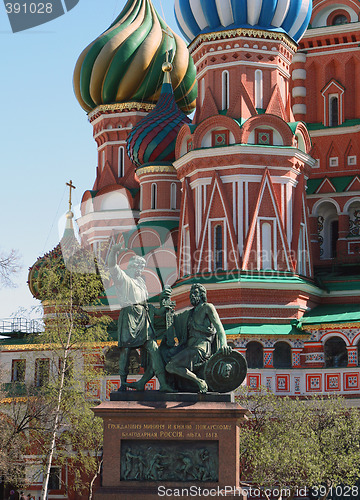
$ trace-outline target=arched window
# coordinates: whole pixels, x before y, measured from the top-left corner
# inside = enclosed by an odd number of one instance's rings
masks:
[[[339,100],[338,96],[330,96],[329,105],[330,109],[329,110],[329,125],[331,126],[335,126],[339,125]]]
[[[339,337],[334,336],[329,339],[325,342],[324,348],[325,360],[325,367],[333,368],[342,367],[346,367],[348,364],[348,357],[346,345],[345,341]]]
[[[156,209],[157,207],[157,186],[154,182],[151,186],[151,209]]]
[[[332,24],[333,26],[338,25],[347,24],[348,22],[348,21],[347,17],[343,14],[338,14],[340,15],[335,16],[332,22]]]
[[[227,71],[223,71],[222,76],[222,110],[230,109],[229,108],[229,101],[230,97],[229,86],[229,72]]]
[[[320,259],[332,259],[336,257],[336,249],[338,237],[338,217],[337,210],[333,203],[324,200],[318,208],[318,236],[320,248]]]
[[[170,202],[170,206],[171,210],[176,210],[176,193],[177,195],[176,188],[176,183],[172,183],[171,185]]]
[[[221,224],[214,227],[214,270],[223,269],[223,232]]]
[[[289,344],[285,342],[279,341],[275,345],[273,356],[273,360],[274,368],[280,368],[278,369],[288,368],[292,368],[291,353],[291,348]]]
[[[246,349],[246,358],[248,366],[248,367],[253,369],[256,368],[263,368],[263,347],[261,343],[254,341],[252,341],[247,344]]]
[[[119,178],[124,176],[124,147],[122,146],[120,146],[118,152],[118,176]]]
[[[263,108],[263,72],[260,70],[256,70],[255,73],[255,108]]]

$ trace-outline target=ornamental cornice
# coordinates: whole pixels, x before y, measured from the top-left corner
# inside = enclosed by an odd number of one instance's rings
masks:
[[[116,111],[130,111],[134,110],[143,111],[151,111],[155,108],[156,104],[149,103],[133,102],[126,102],[124,103],[116,103],[110,104],[100,105],[90,112],[89,111],[88,117],[90,121],[96,116],[102,113]]]
[[[176,175],[176,171],[174,167],[170,165],[147,165],[149,166],[144,166],[137,169],[136,172],[137,176],[139,177],[146,174],[153,173],[171,173]]]
[[[54,349],[54,344],[21,344],[17,345],[0,345],[0,352],[24,351],[48,351]],[[118,345],[116,341],[108,341],[106,342],[102,342],[99,344],[101,348],[114,346]]]
[[[0,404],[10,404],[16,402],[21,402],[26,403],[29,399],[29,397],[11,397],[9,398],[5,398],[0,400]]]
[[[273,40],[277,40],[285,43],[291,50],[296,51],[297,49],[297,44],[290,39],[286,34],[277,32],[253,29],[245,28],[236,28],[238,29],[227,30],[209,33],[200,34],[196,37],[194,41],[190,43],[188,48],[190,52],[194,51],[200,43],[210,41],[233,38],[241,36]]]
[[[360,322],[356,322],[358,323],[327,323],[312,325],[303,324],[301,329],[308,331],[326,331],[330,329],[334,329],[355,328],[360,328]]]

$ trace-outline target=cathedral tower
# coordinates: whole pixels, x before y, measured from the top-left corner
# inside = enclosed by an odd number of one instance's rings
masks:
[[[179,273],[181,281],[178,290],[180,302],[188,280],[194,277],[209,282],[211,300],[221,308],[224,323],[254,323],[260,320],[282,322],[302,316],[305,303],[315,300],[306,282],[313,274],[307,209],[305,199],[305,184],[315,160],[310,157],[311,143],[305,124],[294,120],[290,100],[290,67],[298,42],[304,33],[311,15],[311,2],[298,0],[287,2],[217,2],[215,12],[209,3],[176,1],[175,10],[179,26],[190,41],[189,48],[195,62],[199,87],[196,111],[193,126],[184,125],[177,139],[175,168],[182,183],[182,204],[180,218]],[[272,315],[268,314],[268,303],[273,304]],[[254,311],[255,296],[258,303]]]

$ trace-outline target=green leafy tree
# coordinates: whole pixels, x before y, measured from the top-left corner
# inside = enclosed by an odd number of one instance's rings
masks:
[[[256,393],[244,390],[239,399],[239,403],[253,413],[250,419],[241,427],[240,438],[241,462],[242,463],[241,476],[244,484],[250,483],[262,491],[265,497],[275,496],[292,498],[302,488],[322,486],[317,491],[324,500],[334,486],[342,483],[350,485],[355,483],[360,475],[360,417],[358,409],[348,408],[342,398],[334,396],[301,399],[297,398],[278,397],[264,390]]]
[[[29,434],[33,432],[43,432],[49,422],[49,413],[51,409],[48,402],[40,396],[34,394],[34,387],[22,386],[21,391],[22,395],[19,397],[17,383],[10,388],[5,389],[3,384],[0,389],[0,475],[3,483],[9,484],[20,487],[24,485],[24,478],[23,455],[27,453],[29,444]]]
[[[93,478],[98,472],[102,438],[101,424],[90,411],[95,402],[87,399],[87,385],[101,377],[100,363],[96,355],[97,350],[101,343],[108,339],[107,328],[110,320],[107,316],[96,314],[99,297],[103,291],[102,280],[92,253],[84,250],[79,250],[64,259],[64,252],[52,255],[51,261],[41,267],[41,277],[37,279],[36,285],[46,313],[45,322],[45,331],[34,338],[34,342],[41,343],[44,349],[51,353],[50,371],[47,377],[38,376],[41,394],[51,404],[52,410],[51,414],[52,420],[47,432],[32,435],[44,457],[43,468],[43,484],[41,496],[43,500],[47,498],[51,468],[56,457],[56,466],[69,460],[69,455],[76,464],[76,484],[70,485],[79,491],[90,486],[83,483],[81,473],[88,474]]]

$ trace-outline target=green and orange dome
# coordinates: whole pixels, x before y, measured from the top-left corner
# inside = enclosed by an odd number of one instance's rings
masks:
[[[195,107],[197,88],[195,65],[184,41],[167,26],[157,13],[150,0],[128,0],[123,10],[110,27],[84,50],[77,61],[74,73],[74,87],[76,96],[83,109],[89,112],[99,105],[128,102],[145,102],[156,103],[160,96],[162,84],[162,65],[166,59],[167,51],[172,55],[173,70],[171,76],[176,103],[186,113],[190,113]]]

